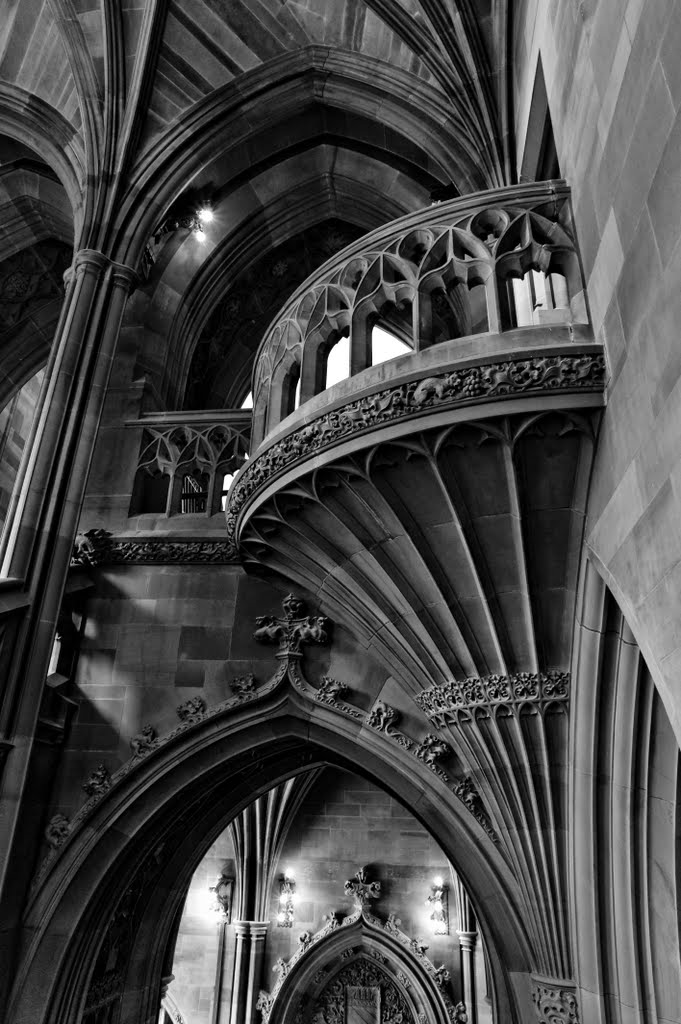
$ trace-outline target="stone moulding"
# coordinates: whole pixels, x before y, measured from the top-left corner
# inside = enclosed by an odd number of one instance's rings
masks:
[[[120,564],[239,564],[240,560],[234,545],[228,540],[220,539],[143,536],[132,538],[116,537],[103,530],[91,530],[79,536],[71,561],[71,567],[93,567],[101,565]]]
[[[458,713],[480,708],[491,708],[502,706],[511,709],[527,703],[538,705],[542,708],[551,703],[569,701],[570,674],[566,672],[513,673],[509,676],[493,675],[482,678],[471,678],[461,681],[453,680],[443,685],[424,690],[414,697],[415,702],[435,725],[441,727],[457,721]]]
[[[310,422],[271,444],[248,462],[232,488],[226,513],[228,539],[234,543],[240,515],[252,497],[278,474],[333,445],[396,420],[413,418],[430,412],[527,395],[586,392],[603,392],[606,380],[605,358],[601,353],[567,353],[504,361],[446,371],[439,374],[404,382],[350,402],[346,405],[319,415]]]

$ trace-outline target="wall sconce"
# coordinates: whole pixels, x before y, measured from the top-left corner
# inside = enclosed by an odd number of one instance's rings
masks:
[[[220,874],[214,886],[209,887],[209,891],[214,894],[214,901],[212,909],[214,913],[219,914],[225,923],[230,923],[232,906],[234,879],[224,874]]]
[[[291,869],[286,869],[284,875],[280,877],[279,886],[279,909],[277,915],[277,927],[292,927],[294,919],[295,881],[293,873]]]
[[[434,878],[431,887],[431,892],[425,902],[425,906],[431,910],[430,919],[432,930],[435,935],[449,935],[449,915],[448,896],[449,888],[440,876]]]

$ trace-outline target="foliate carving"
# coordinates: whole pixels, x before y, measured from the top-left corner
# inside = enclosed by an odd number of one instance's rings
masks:
[[[512,712],[521,705],[531,703],[544,707],[551,702],[568,702],[570,690],[570,674],[566,672],[531,673],[525,672],[508,676],[492,675],[481,678],[471,678],[461,681],[453,680],[441,686],[434,686],[416,695],[413,699],[437,727],[458,722],[458,713],[480,707],[492,708],[503,705]]]
[[[362,712],[356,708],[339,699],[348,693],[350,688],[344,683],[327,676],[324,676],[314,694],[314,699],[357,720],[362,719]]]
[[[417,745],[414,749],[414,754],[427,765],[432,769],[436,767],[436,762],[443,758],[452,755],[451,747],[434,734],[430,733],[425,736],[422,742]]]
[[[200,721],[203,717],[206,711],[206,704],[203,698],[196,696],[189,699],[177,706],[176,711],[178,716],[182,722],[188,724]]]
[[[438,986],[442,987],[450,981],[450,972],[446,969],[444,965],[440,965],[435,971],[435,980]]]
[[[455,1013],[454,1020],[455,1024],[468,1024],[468,1015],[466,1009],[465,1003],[460,1002],[455,1005]]]
[[[488,400],[542,391],[601,391],[605,385],[605,360],[601,354],[564,354],[501,362],[444,373],[421,380],[410,381],[355,400],[345,406],[322,414],[307,424],[270,445],[259,455],[248,462],[231,491],[226,515],[228,536],[233,539],[239,514],[252,496],[276,474],[334,444],[351,436],[401,418],[406,418],[443,407],[454,406],[484,398]]]
[[[89,797],[99,796],[108,791],[111,787],[111,776],[109,771],[104,764],[100,764],[91,774],[82,787]]]
[[[103,529],[91,529],[76,535],[71,561],[71,565],[93,567],[100,564],[106,560],[111,540],[111,534]]]
[[[245,676],[236,677],[231,681],[230,686],[234,695],[242,700],[256,696],[256,682],[254,673],[251,673]]]
[[[386,931],[396,935],[401,934],[400,929],[402,922],[395,914],[394,912],[390,912],[384,926]]]
[[[486,812],[481,798],[471,779],[465,778],[456,784],[453,789],[454,794],[461,800],[469,811],[478,822],[494,843],[498,842],[498,837],[492,826],[489,818]]]
[[[411,981],[403,971],[399,971],[396,976],[398,981],[406,988],[409,989],[411,988]]]
[[[378,699],[366,719],[366,725],[388,736],[405,749],[411,751],[414,744],[406,735],[395,728],[400,719],[400,712]]]
[[[307,930],[299,935],[298,940],[299,944],[303,951],[307,950],[311,943],[313,938],[313,934]]]
[[[279,643],[279,655],[286,657],[299,657],[302,652],[302,646],[306,644],[324,645],[329,642],[329,620],[324,616],[303,616],[304,602],[289,593],[282,603],[284,615],[279,617],[267,615],[256,618],[256,629],[253,635],[256,640],[263,643]]]
[[[159,742],[155,728],[152,725],[148,724],[142,728],[140,732],[132,737],[130,741],[130,746],[135,757],[141,757],[147,754],[157,747]]]
[[[108,564],[234,564],[240,561],[237,551],[231,541],[223,540],[138,537],[134,539],[112,537],[103,529],[78,535],[70,566],[87,566]],[[91,538],[94,533],[101,535],[95,541]]]
[[[49,846],[54,849],[58,848],[65,842],[70,830],[69,820],[62,813],[56,813],[50,820],[45,830],[45,837]]]
[[[380,881],[368,881],[365,867],[359,869],[354,878],[345,882],[344,889],[345,893],[352,896],[356,904],[363,908],[370,906],[370,901],[379,898],[381,889],[381,885]]]
[[[537,1019],[540,1024],[579,1024],[580,1020],[577,1000],[574,990],[564,988],[557,984],[534,983],[533,1000],[536,1009]]]

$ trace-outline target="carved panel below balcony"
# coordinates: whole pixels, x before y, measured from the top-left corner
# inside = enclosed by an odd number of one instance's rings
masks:
[[[300,584],[317,596],[326,612],[345,623],[363,645],[379,657],[409,692],[461,678],[568,669],[575,587],[587,487],[604,380],[603,359],[594,345],[587,351],[454,369],[382,389],[318,416],[262,447],[237,479],[230,495],[228,523],[247,565],[264,567]]]

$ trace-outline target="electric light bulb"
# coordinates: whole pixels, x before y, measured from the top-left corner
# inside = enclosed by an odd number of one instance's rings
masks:
[[[293,880],[295,876],[293,869],[289,867],[290,868],[286,868],[284,873],[287,880]]]
[[[440,876],[435,876],[433,879],[433,883],[436,887],[441,888],[443,885],[443,878]]]
[[[206,237],[206,233],[201,229],[199,228],[194,231],[197,240],[201,242],[205,241]]]
[[[198,211],[198,216],[199,220],[203,223],[209,223],[213,220],[214,216],[213,210],[209,207],[205,207]]]
[[[282,911],[277,914],[277,920],[282,923],[285,919],[285,915]]]

